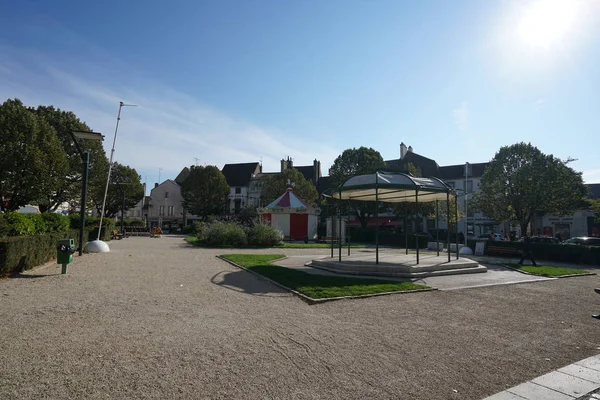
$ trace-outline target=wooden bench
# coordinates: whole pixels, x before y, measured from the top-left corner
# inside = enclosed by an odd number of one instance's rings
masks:
[[[123,238],[123,236],[118,230],[114,230],[113,229],[111,238],[119,240]]]
[[[522,249],[515,248],[511,247],[499,246],[487,246],[485,249],[486,256],[490,254],[488,253],[494,253],[502,255],[516,255],[521,256],[523,252]]]
[[[323,236],[317,241],[320,243],[337,243],[338,241],[338,239],[330,236]]]

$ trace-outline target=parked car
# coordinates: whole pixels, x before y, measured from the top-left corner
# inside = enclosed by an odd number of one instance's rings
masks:
[[[537,236],[531,236],[531,242],[534,243],[555,244],[561,243],[560,242],[557,238],[549,236],[541,235]],[[518,242],[523,242],[524,238],[520,238]]]
[[[577,245],[596,246],[600,246],[600,238],[592,237],[575,237],[566,240],[562,242],[562,244],[569,245]]]
[[[497,233],[493,233],[494,241],[504,241],[504,237],[501,234]],[[477,240],[489,240],[490,238],[490,234],[483,234],[478,237]]]

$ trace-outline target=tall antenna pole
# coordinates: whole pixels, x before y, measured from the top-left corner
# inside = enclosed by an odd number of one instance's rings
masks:
[[[133,107],[137,105],[129,104],[125,104],[121,101],[119,104],[119,108],[116,125],[114,137],[111,152],[108,172],[107,179],[103,201],[102,209],[100,217],[100,223],[97,238],[97,240],[100,240],[101,232],[102,228],[102,224],[105,208],[107,193],[112,169],[114,153],[120,118],[122,107],[128,106]]]
[[[193,157],[195,161],[195,165],[198,166],[198,162],[199,158],[195,157]]]
[[[163,169],[164,168],[160,167],[157,169],[159,170],[158,181],[159,185],[161,182],[161,172]]]

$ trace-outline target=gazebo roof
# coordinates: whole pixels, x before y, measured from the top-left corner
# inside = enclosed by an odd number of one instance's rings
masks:
[[[282,195],[265,207],[265,208],[272,209],[290,208],[301,209],[303,208],[309,210],[314,209],[309,204],[305,202],[296,195],[292,190],[293,189],[288,188]]]
[[[447,200],[448,194],[452,197],[456,196],[455,191],[438,178],[418,178],[411,175],[403,173],[378,172],[373,174],[355,176],[349,179],[337,188],[332,189],[332,197],[337,199],[365,201],[395,202],[415,202],[418,194],[418,202],[429,202],[437,200]]]

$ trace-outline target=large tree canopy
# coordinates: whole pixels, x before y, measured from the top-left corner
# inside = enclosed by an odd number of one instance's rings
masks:
[[[567,214],[571,213],[582,205],[587,189],[583,182],[581,173],[575,171],[568,166],[569,160],[563,161],[551,155],[547,155],[543,153],[533,145],[524,143],[519,143],[509,146],[502,147],[496,154],[485,171],[480,183],[480,192],[475,194],[470,205],[497,221],[514,221],[518,222],[523,233],[527,232],[527,227],[536,212],[559,214]]]
[[[227,199],[230,192],[230,188],[223,173],[215,166],[191,166],[189,175],[182,184],[182,188],[183,205],[186,210],[204,220],[211,215],[218,215],[223,214],[226,209]]]
[[[276,199],[284,193],[288,187],[292,187],[295,194],[303,200],[311,205],[315,205],[318,197],[318,193],[314,185],[309,181],[295,168],[289,168],[280,173],[270,176],[263,186],[261,193],[261,198],[263,205],[267,205]]]
[[[140,176],[135,169],[115,162],[111,171],[111,177],[108,189],[104,216],[110,218],[114,217],[120,213],[122,206],[124,192],[125,196],[125,210],[132,208],[144,197],[144,191]],[[106,174],[95,180],[90,190],[92,201],[99,214],[102,210],[102,203],[106,186]]]
[[[91,131],[92,129],[79,119],[74,113],[49,106],[39,106],[35,109],[29,109],[40,118],[45,120],[54,130],[60,142],[68,160],[68,170],[59,184],[55,191],[49,192],[39,201],[40,210],[55,211],[58,206],[65,201],[75,205],[80,202],[82,178],[82,160],[70,134],[71,131]],[[84,152],[88,151],[90,155],[89,183],[91,191],[96,191],[95,185],[100,185],[103,190],[108,168],[108,161],[101,142],[78,139],[78,143]]]
[[[385,163],[380,153],[372,148],[367,148],[363,146],[357,149],[355,148],[345,150],[341,155],[337,157],[329,171],[331,187],[335,188],[340,185],[353,176],[371,174],[385,168]],[[367,226],[368,220],[373,212],[375,207],[374,202],[362,201],[350,201],[349,205],[356,213],[363,228]],[[387,207],[383,205],[380,207]]]
[[[19,99],[5,101],[0,107],[0,195],[8,200],[8,208],[14,210],[27,204],[36,204],[45,200],[48,196],[58,192],[69,168],[68,160],[54,131],[45,119],[38,117],[23,105]]]

